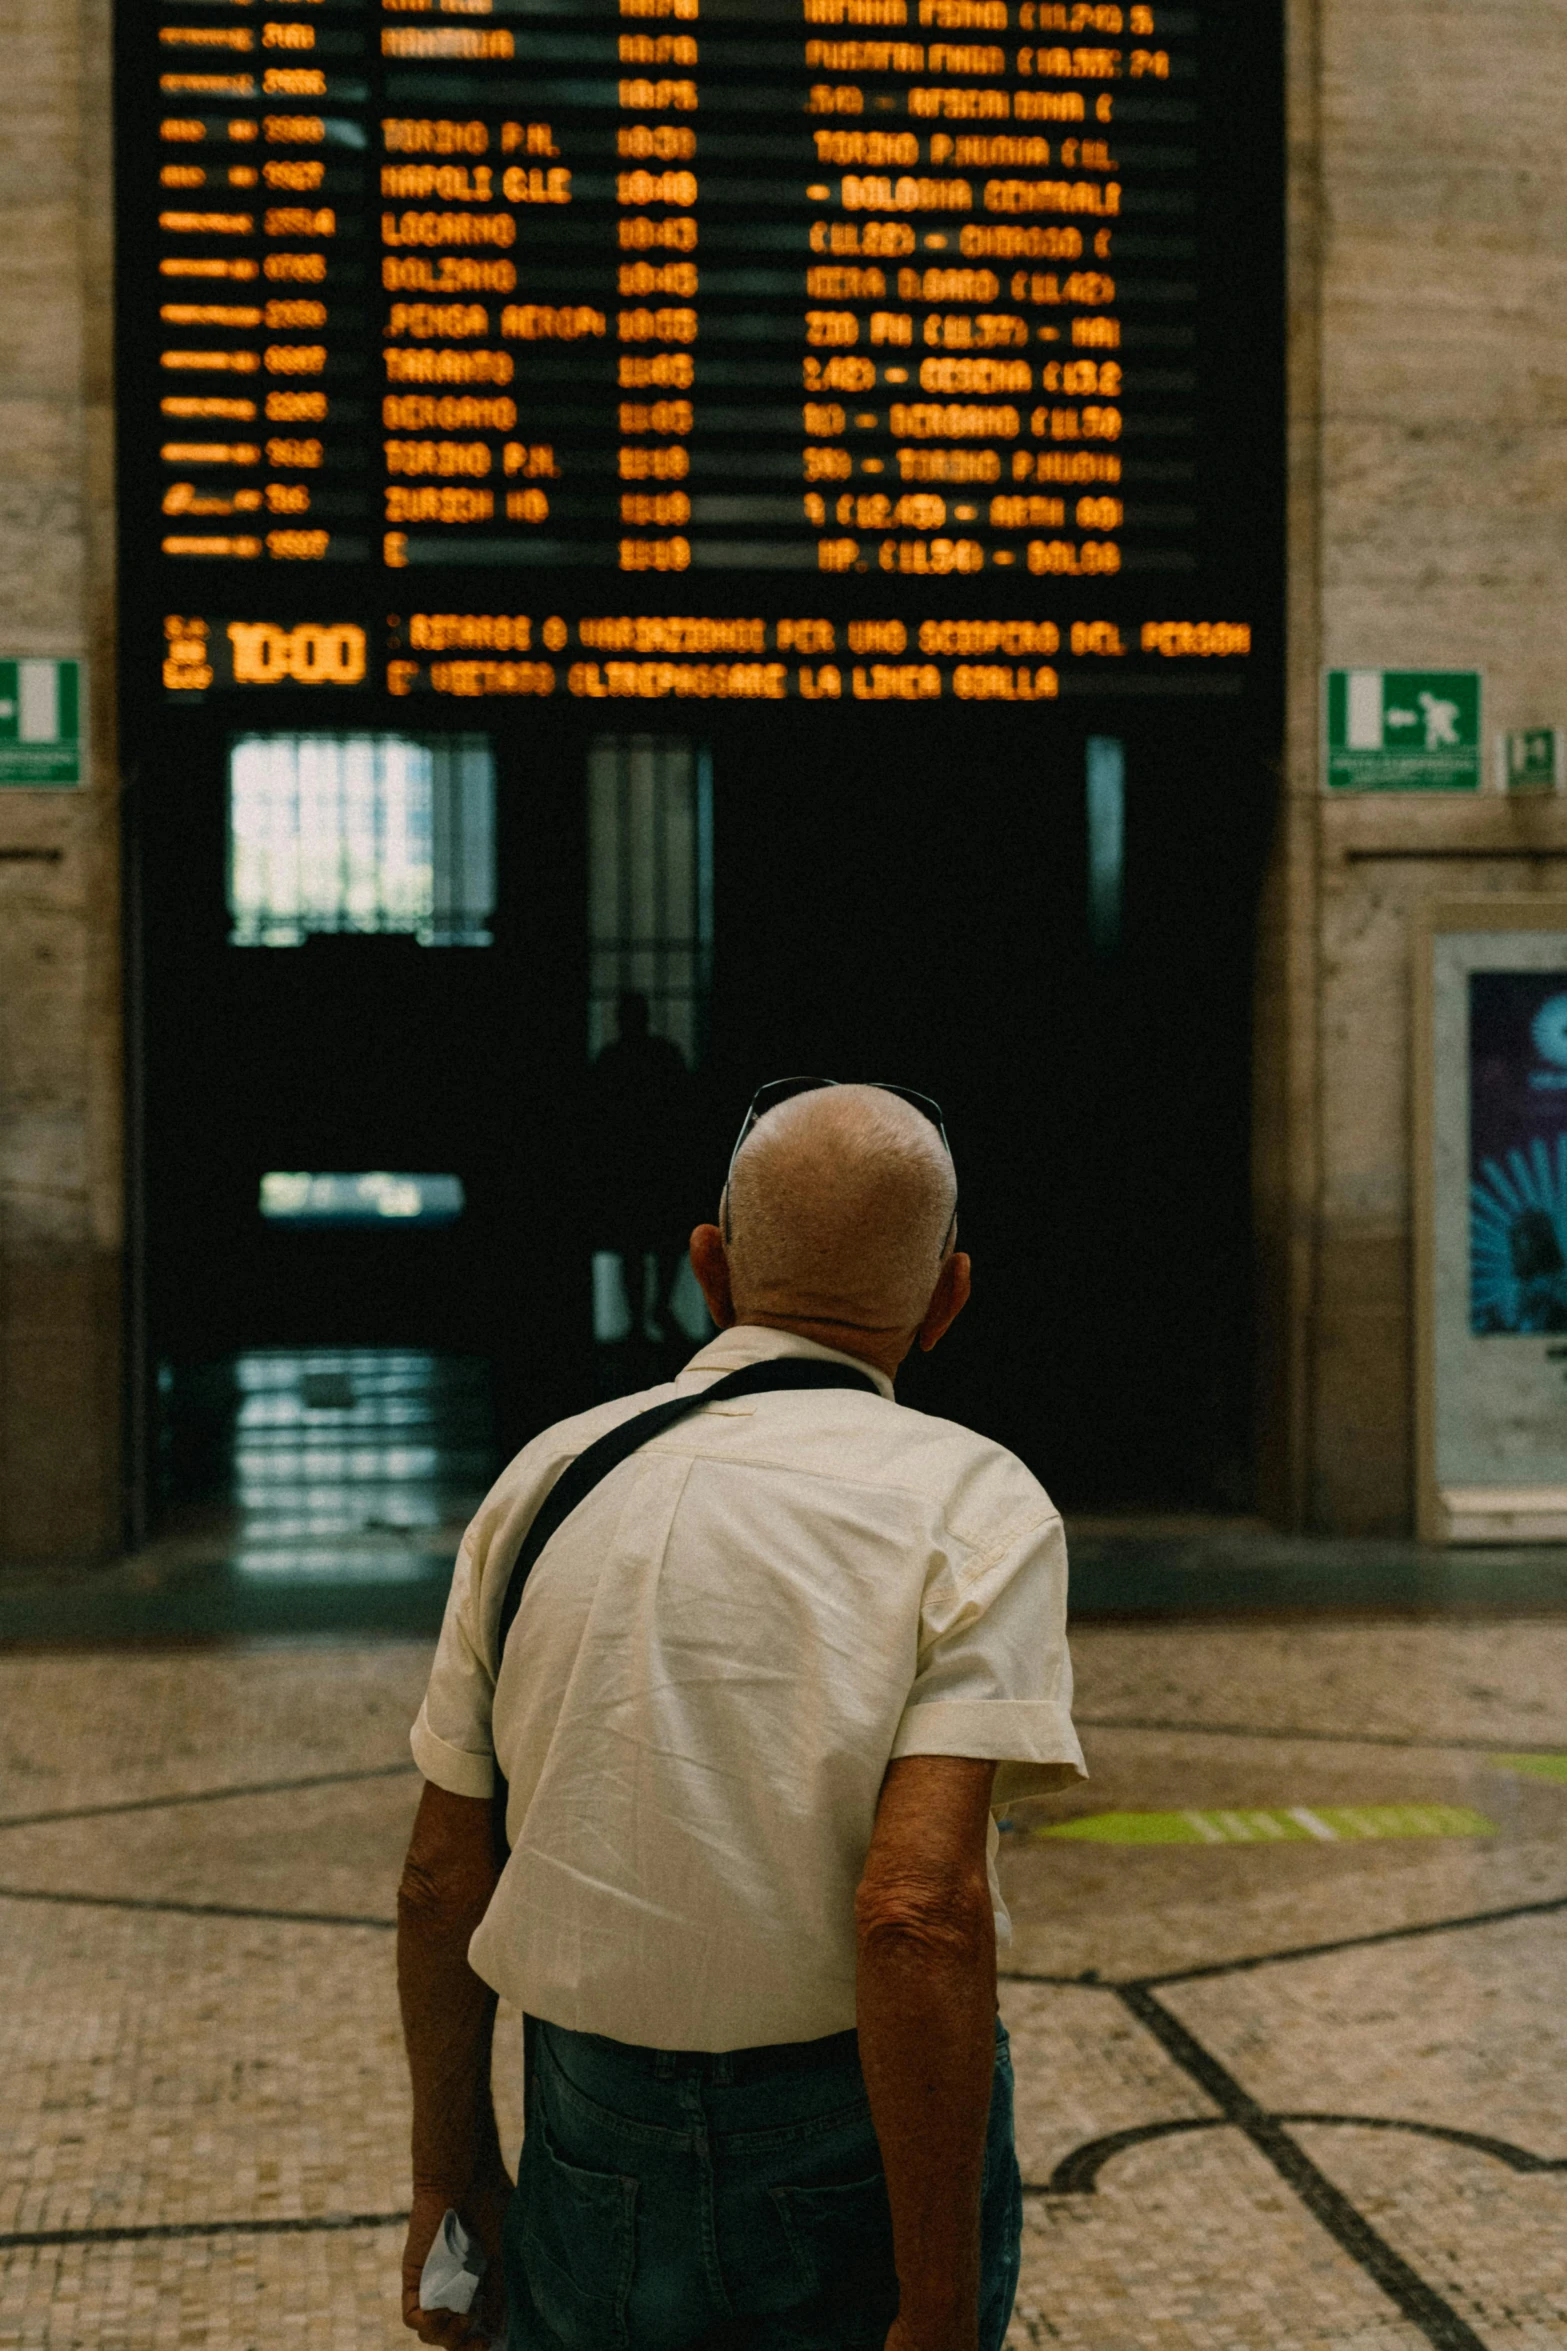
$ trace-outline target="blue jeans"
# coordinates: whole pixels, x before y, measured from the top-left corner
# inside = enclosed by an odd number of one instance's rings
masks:
[[[660,2052],[539,2023],[529,2027],[528,2125],[504,2239],[512,2351],[880,2351],[898,2304],[887,2194],[853,2031],[815,2042],[715,2055]],[[1013,2078],[1007,2037],[999,2019],[982,2191],[980,2351],[1000,2351],[1018,2282],[1022,2192],[1013,2144]]]

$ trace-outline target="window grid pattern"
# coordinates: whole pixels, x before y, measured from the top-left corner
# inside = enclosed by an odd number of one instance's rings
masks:
[[[635,990],[648,998],[651,1031],[676,1043],[693,1069],[705,1058],[711,990],[712,938],[712,778],[710,753],[688,741],[644,736],[602,738],[592,745],[588,760],[590,969],[588,1050],[592,1059],[616,1035],[615,1004],[622,993]]]
[[[412,934],[425,946],[488,945],[494,901],[494,764],[489,741],[479,736],[416,740],[395,735],[277,735],[240,736],[231,745],[229,775],[229,905],[234,945],[294,947],[315,933]]]

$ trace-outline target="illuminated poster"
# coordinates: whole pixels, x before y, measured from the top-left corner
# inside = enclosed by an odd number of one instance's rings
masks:
[[[1547,899],[1498,899],[1429,904],[1419,916],[1416,979],[1415,1153],[1420,1401],[1417,1429],[1419,1516],[1423,1534],[1462,1541],[1567,1538],[1567,906]]]
[[[1552,972],[1477,971],[1470,974],[1471,1327],[1477,1334],[1567,1332],[1567,970]]]
[[[1246,447],[1269,389],[1268,333],[1247,288],[1246,11],[1099,0],[201,0],[158,0],[122,30],[122,442],[153,457],[126,473],[127,564],[159,617],[161,684],[177,701],[274,685],[451,697],[1048,702],[1111,665],[1163,692],[1177,672],[1242,671],[1252,650],[1259,516]]]

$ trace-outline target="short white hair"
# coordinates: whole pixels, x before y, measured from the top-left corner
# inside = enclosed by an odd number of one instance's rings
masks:
[[[868,1328],[905,1329],[920,1322],[935,1287],[954,1222],[957,1180],[940,1134],[930,1119],[899,1097],[872,1086],[822,1088],[790,1098],[759,1120],[735,1160],[727,1200],[730,1268],[737,1305],[744,1309],[849,1322]]]

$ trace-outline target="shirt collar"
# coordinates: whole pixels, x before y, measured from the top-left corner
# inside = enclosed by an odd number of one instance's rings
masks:
[[[753,1364],[786,1357],[844,1364],[872,1378],[880,1394],[890,1401],[895,1400],[893,1380],[877,1367],[851,1354],[818,1344],[798,1334],[765,1326],[738,1324],[721,1333],[697,1353],[682,1370],[676,1384],[680,1387],[697,1377],[717,1376]]]

